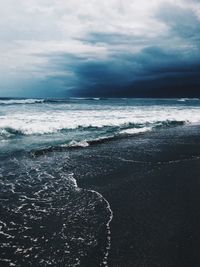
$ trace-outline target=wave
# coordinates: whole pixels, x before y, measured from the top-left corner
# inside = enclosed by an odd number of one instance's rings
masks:
[[[73,140],[63,144],[58,145],[54,145],[43,148],[38,149],[31,151],[31,155],[36,156],[44,155],[45,154],[51,152],[62,151],[66,151],[64,150],[68,149],[86,148],[92,145],[102,144],[109,141],[117,139],[123,138],[126,136],[131,136],[135,135],[142,134],[153,131],[154,129],[162,127],[179,126],[184,124],[184,122],[181,122],[169,121],[167,122],[158,122],[158,123],[151,126],[143,126],[145,125],[135,126],[138,128],[128,128],[121,130],[120,129],[116,130],[116,127],[112,135],[106,135],[106,131],[104,136],[94,137],[90,137],[90,138],[77,141],[78,140]]]
[[[34,104],[39,103],[43,103],[46,101],[43,99],[0,99],[0,105],[9,105],[24,104]]]
[[[91,98],[81,98],[71,97],[67,99],[14,99],[0,98],[0,105],[9,105],[32,104],[46,103],[53,104],[59,104],[70,103],[74,101],[85,101],[83,100],[91,101],[108,100],[105,98],[101,98],[97,97]]]
[[[30,153],[33,157],[38,156],[40,156],[46,154],[50,152],[59,152],[67,150],[82,148],[86,148],[92,145],[101,144],[111,140],[117,139],[120,136],[114,135],[112,136],[108,136],[91,139],[91,138],[88,140],[77,141],[73,140],[71,142],[59,145],[45,147],[37,149],[32,150]]]
[[[180,121],[172,120],[167,120],[165,121],[159,121],[155,123],[154,128],[166,127],[179,126],[183,125],[189,121],[178,120]]]
[[[198,98],[181,98],[176,101],[180,102],[193,101],[199,101],[200,99]]]
[[[64,144],[60,146],[63,147],[88,147],[89,145],[89,144],[86,140],[78,141],[73,140],[68,144]]]
[[[111,136],[112,135],[108,136],[104,136],[95,138],[91,138],[87,140],[77,141],[73,140],[68,143],[70,144],[64,144],[60,145],[60,147],[65,148],[75,148],[80,147],[84,148],[94,144],[103,143],[107,141],[111,140],[117,137],[117,134],[114,134]]]
[[[103,100],[108,100],[108,98],[96,97],[71,97],[68,99],[73,100],[96,100],[94,101]]]
[[[24,132],[22,131],[24,130],[20,130],[10,127],[6,127],[4,128],[0,128],[0,137],[13,138],[11,137],[17,136],[28,135]]]
[[[20,126],[14,127],[8,127],[0,128],[0,137],[9,138],[16,136],[23,136],[40,135],[38,136],[46,135],[50,135],[58,133],[64,135],[69,133],[73,134],[73,132],[80,132],[84,134],[84,132],[88,132],[100,134],[105,134],[103,133],[110,134],[108,133],[115,134],[135,134],[144,132],[152,130],[154,128],[166,127],[182,125],[186,123],[185,121],[165,120],[167,121],[161,121],[141,123],[128,123],[116,125],[101,125],[97,126],[89,125],[77,125],[73,127],[58,126],[58,128],[53,126],[50,124],[43,127],[38,125],[27,127],[23,125],[20,129]],[[102,137],[97,137],[100,139]]]
[[[110,100],[109,98],[97,97],[71,97],[64,99],[65,98],[57,99],[58,98],[52,99],[49,98],[45,99],[36,99],[32,98],[28,99],[22,99],[18,98],[14,99],[8,98],[0,98],[0,105],[17,105],[24,104],[22,105],[29,104],[37,104],[41,103],[52,104],[61,104],[84,101],[97,101]],[[200,99],[198,98],[181,98],[176,100],[179,102],[194,101],[199,101]],[[119,100],[126,100],[129,98],[122,98]]]
[[[144,127],[142,128],[135,128],[127,129],[120,131],[120,134],[125,134],[129,135],[138,134],[150,131],[152,130],[152,127]]]

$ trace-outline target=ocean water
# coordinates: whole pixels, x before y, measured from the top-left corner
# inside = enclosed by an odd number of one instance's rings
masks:
[[[0,155],[6,156],[17,151],[30,151],[52,147],[88,146],[91,142],[122,136],[129,134],[136,134],[147,131],[150,131],[160,127],[169,127],[177,124],[196,123],[200,122],[200,99],[188,99],[156,100],[152,99],[148,100],[142,99],[103,99],[95,98],[93,99],[79,99],[57,100],[33,99],[0,99]]]
[[[113,217],[112,209],[106,199],[97,192],[79,188],[70,163],[70,148],[75,147],[83,150],[97,142],[102,142],[117,138],[125,138],[132,135],[143,135],[149,131],[157,131],[164,127],[173,127],[184,124],[200,124],[200,99],[194,99],[101,99],[97,98],[89,99],[83,99],[73,98],[64,100],[40,99],[0,99],[0,266],[102,266],[107,266],[111,240],[111,234],[110,223]],[[98,255],[91,265],[91,255],[98,247]]]

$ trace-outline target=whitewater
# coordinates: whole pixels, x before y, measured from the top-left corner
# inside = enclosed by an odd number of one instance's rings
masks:
[[[0,145],[1,151],[13,151],[17,149],[31,150],[43,147],[56,146],[75,146],[86,147],[93,141],[114,138],[118,136],[122,136],[140,134],[162,127],[169,127],[184,124],[198,124],[200,121],[200,99],[102,99],[98,98],[90,99],[71,99],[48,100],[42,99],[0,99]]]

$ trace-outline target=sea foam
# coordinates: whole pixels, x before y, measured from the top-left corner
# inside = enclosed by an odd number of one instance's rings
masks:
[[[139,124],[143,127],[148,125],[153,126],[160,122],[163,123],[172,121],[176,122],[195,123],[200,123],[200,109],[196,108],[184,109],[171,107],[143,108],[138,107],[137,110],[135,107],[123,110],[116,109],[106,110],[72,110],[68,109],[64,110],[58,110],[54,109],[50,110],[33,110],[29,109],[25,110],[17,110],[13,113],[9,112],[0,117],[0,129],[2,133],[29,135],[42,134],[50,134],[65,130],[81,129],[88,128],[118,127],[122,128],[132,126],[131,128],[137,128]]]
[[[149,100],[111,100],[103,101],[100,99],[97,101],[79,100],[73,101],[57,101],[40,104],[34,103],[31,105],[0,105],[0,150],[3,151],[28,148],[30,150],[51,147],[86,147],[92,143],[100,142],[120,136],[140,134],[162,127],[170,127],[185,124],[200,124],[200,106],[199,101],[192,101],[180,102],[176,100],[163,100],[159,102],[153,102]],[[29,99],[24,101],[38,101]],[[13,142],[16,138],[18,142]],[[8,144],[5,140],[10,141]]]

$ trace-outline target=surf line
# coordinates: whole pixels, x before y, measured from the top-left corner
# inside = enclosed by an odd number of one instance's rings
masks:
[[[111,247],[111,229],[110,225],[114,215],[109,202],[98,192],[94,190],[87,190],[86,188],[87,191],[97,195],[98,197],[106,203],[106,207],[110,214],[108,222],[106,223],[107,237],[107,244],[104,253],[102,262],[100,266],[108,267],[108,258]],[[74,187],[78,189],[82,189],[80,188],[79,188],[76,180],[73,173],[71,173],[70,176],[71,181]]]

